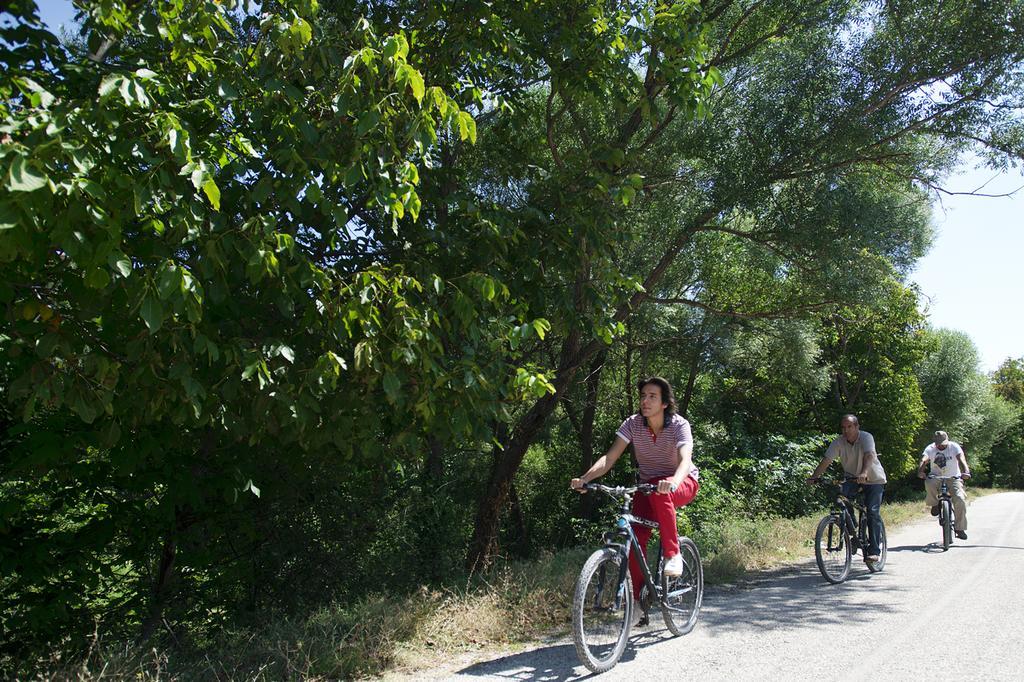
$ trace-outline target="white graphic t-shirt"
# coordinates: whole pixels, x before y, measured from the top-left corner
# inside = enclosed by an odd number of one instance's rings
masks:
[[[927,457],[930,462],[930,474],[936,476],[955,476],[961,474],[958,457],[963,454],[963,450],[959,444],[950,440],[944,449],[940,449],[934,444],[928,445],[923,452],[923,457]]]

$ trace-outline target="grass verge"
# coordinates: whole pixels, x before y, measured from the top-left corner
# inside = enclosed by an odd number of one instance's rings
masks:
[[[364,678],[449,667],[455,662],[469,663],[491,651],[523,648],[530,644],[568,635],[573,586],[580,567],[593,547],[560,551],[529,562],[509,562],[461,587],[422,590],[407,596],[373,595],[354,605],[325,607],[301,617],[278,618],[253,629],[226,632],[203,652],[140,650],[95,642],[86,659],[71,664],[56,658],[41,663],[39,679],[80,680],[171,680],[222,679],[259,681],[284,679],[327,680]],[[794,519],[731,520],[722,531],[720,545],[704,557],[706,582],[712,585],[736,581],[749,574],[813,556],[813,535],[821,513]],[[887,527],[893,529],[926,515],[921,499],[884,505],[883,511]],[[970,498],[1000,491],[968,488]]]

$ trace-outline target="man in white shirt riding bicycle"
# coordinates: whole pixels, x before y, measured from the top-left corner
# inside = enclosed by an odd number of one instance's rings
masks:
[[[939,503],[938,496],[942,482],[936,478],[928,479],[927,475],[943,477],[960,475],[964,479],[968,479],[972,476],[961,444],[949,440],[947,432],[939,430],[934,433],[933,442],[924,449],[918,468],[918,477],[925,478],[926,504],[930,509],[933,516],[939,516]],[[955,536],[960,539],[967,539],[966,496],[962,479],[951,479],[947,483],[952,499],[955,521]]]

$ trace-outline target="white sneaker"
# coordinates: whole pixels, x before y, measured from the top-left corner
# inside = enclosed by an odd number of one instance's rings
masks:
[[[683,566],[681,555],[678,553],[666,561],[663,571],[666,576],[671,577],[677,577],[681,575]]]

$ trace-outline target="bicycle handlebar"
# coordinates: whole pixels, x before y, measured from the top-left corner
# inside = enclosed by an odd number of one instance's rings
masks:
[[[619,486],[611,487],[591,482],[583,485],[581,489],[592,491],[599,491],[613,497],[621,497],[638,492],[647,493],[655,492],[658,486],[651,484],[639,484],[635,486]]]
[[[836,479],[826,479],[819,477],[814,482],[818,485],[823,485],[838,486],[846,482],[856,481],[858,477],[846,477],[842,480]]]
[[[962,479],[962,474],[955,475],[951,476],[939,476],[930,474],[925,477],[928,479],[947,480],[951,480]]]

